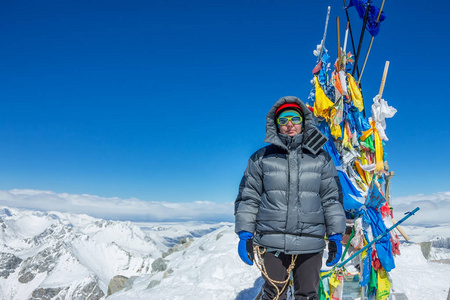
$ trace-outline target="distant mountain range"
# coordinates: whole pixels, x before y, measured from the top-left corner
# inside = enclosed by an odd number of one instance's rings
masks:
[[[259,291],[263,282],[258,269],[241,262],[237,254],[238,239],[232,223],[178,222],[139,223],[103,220],[86,215],[20,209],[0,206],[0,299],[15,300],[100,300],[185,299],[208,300],[251,300]],[[450,225],[406,225],[405,229],[413,242],[426,242],[421,244],[403,243],[400,250],[402,254],[396,258],[396,268],[392,272],[393,290],[408,295],[408,300],[421,299],[414,296],[426,292],[430,299],[445,299],[449,283],[444,275],[450,273],[450,246]],[[410,276],[414,276],[419,279],[410,284]]]
[[[0,211],[0,299],[16,300],[31,299],[103,299],[107,294],[108,284],[113,277],[119,275],[129,277],[151,273],[153,264],[166,253],[183,237],[195,237],[219,227],[219,224],[210,224],[190,223],[190,226],[184,227],[174,224],[142,224],[142,228],[129,222],[109,221],[93,218],[89,216],[54,212],[42,212],[3,207]]]

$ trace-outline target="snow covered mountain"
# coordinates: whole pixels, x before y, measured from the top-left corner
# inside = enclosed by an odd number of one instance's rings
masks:
[[[166,252],[170,252],[170,248],[183,237],[195,237],[220,226],[220,224],[209,225],[190,222],[189,226],[150,224],[140,227],[129,222],[107,221],[83,215],[33,211],[2,207],[0,211],[0,299],[103,299],[107,294],[108,284],[113,277],[119,275],[128,277],[151,273],[153,263]]]
[[[202,223],[198,222],[168,223],[137,223],[101,220],[89,216],[55,212],[44,212],[0,207],[0,299],[24,300],[29,299],[110,299],[115,300],[132,299],[193,299],[242,300],[253,299],[258,293],[263,282],[258,269],[254,266],[248,266],[241,262],[236,252],[238,240],[232,223]],[[427,242],[421,244],[403,243],[400,249],[403,254],[396,258],[396,268],[391,273],[393,292],[405,294],[409,300],[420,299],[446,299],[450,285],[448,278],[450,272],[448,242],[450,235],[450,225],[430,228],[413,225],[404,228],[414,241]]]

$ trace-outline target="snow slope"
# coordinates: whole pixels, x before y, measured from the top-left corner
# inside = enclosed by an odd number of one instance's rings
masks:
[[[263,282],[256,266],[248,266],[241,262],[236,251],[238,239],[233,230],[231,223],[195,241],[186,251],[175,253],[167,257],[170,272],[147,275],[136,282],[131,289],[114,294],[107,298],[112,300],[127,299],[133,300],[142,299],[193,299],[242,300],[253,299],[259,292]],[[445,300],[450,287],[450,281],[448,275],[450,271],[450,265],[439,263],[428,262],[423,256],[419,245],[404,243],[400,249],[403,254],[396,258],[397,268],[391,272],[394,292],[406,294],[409,300],[440,299]],[[151,281],[160,282],[154,286],[150,285]],[[446,257],[450,257],[448,251]]]
[[[0,209],[0,299],[105,299],[109,282],[114,276],[121,275],[129,278],[124,288],[106,299],[191,299],[244,300],[251,299],[257,295],[263,282],[256,266],[248,266],[239,259],[237,252],[238,239],[232,223],[179,222],[169,223],[137,223],[101,220],[88,216],[54,212],[41,212],[4,207]],[[450,283],[450,264],[442,263],[450,260],[449,243],[450,225],[428,227],[412,225],[403,227],[414,242],[434,241],[440,248],[431,248],[428,261],[423,255],[419,244],[403,242],[400,249],[402,254],[396,258],[396,267],[391,273],[393,292],[405,294],[409,300],[430,299],[447,299]]]
[[[390,273],[393,283],[393,290],[396,292],[402,292],[407,296],[409,300],[438,299],[446,300],[448,295],[450,286],[450,265],[446,264],[427,261],[423,256],[419,245],[411,244],[403,244],[400,249],[402,254],[396,257],[396,267]]]
[[[117,293],[108,298],[109,299],[192,299],[250,299],[258,293],[262,282],[258,269],[254,266],[248,266],[240,261],[236,249],[238,240],[231,223],[216,230],[195,241],[189,248],[182,252],[176,252],[167,257],[169,274],[157,273],[145,280],[149,283],[154,280],[161,282],[152,288],[142,283],[134,284],[131,290]]]

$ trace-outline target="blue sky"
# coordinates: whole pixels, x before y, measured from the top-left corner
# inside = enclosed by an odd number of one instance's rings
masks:
[[[49,190],[58,193],[88,194],[106,197],[135,198],[146,201],[188,202],[197,200],[223,202],[234,201],[240,180],[250,155],[264,144],[266,113],[279,97],[293,95],[305,100],[311,89],[312,70],[316,60],[312,52],[322,39],[327,5],[332,6],[326,44],[333,61],[336,57],[336,16],[340,17],[342,41],[346,20],[342,1],[268,1],[264,0],[224,1],[59,1],[20,1],[2,2],[0,11],[0,190],[25,189]],[[384,7],[387,16],[374,43],[362,80],[366,108],[378,92],[385,62],[391,61],[383,98],[399,112],[386,122],[389,140],[385,147],[390,167],[396,174],[390,187],[393,197],[450,191],[448,111],[450,107],[445,90],[448,80],[450,37],[447,14],[450,5],[447,1],[405,2],[387,0]],[[361,22],[352,8],[350,14],[355,40],[359,39]],[[366,33],[363,48],[365,54],[370,37]]]

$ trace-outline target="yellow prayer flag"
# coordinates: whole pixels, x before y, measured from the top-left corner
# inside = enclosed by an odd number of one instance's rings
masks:
[[[322,117],[328,120],[329,118],[328,113],[329,109],[335,104],[330,100],[328,99],[321,87],[319,82],[317,78],[317,76],[314,77],[315,83],[315,94],[314,111],[314,115]]]
[[[352,145],[350,137],[351,133],[349,125],[346,121],[345,123],[344,128],[344,136],[343,138],[342,145],[346,148],[350,150],[354,150],[353,146]]]
[[[355,160],[354,163],[357,173],[359,174],[361,178],[364,182],[364,183],[368,185],[368,182],[369,184],[367,177],[366,179],[366,174],[364,170],[362,169],[360,164],[358,160]]]
[[[338,277],[338,275],[335,271],[335,273],[333,273],[330,277],[329,283],[330,289],[331,290],[332,290],[338,287],[341,283]]]
[[[333,123],[331,123],[330,126],[330,131],[331,133],[336,139],[341,137],[342,136],[342,132],[341,127],[340,125],[336,125]]]
[[[367,165],[370,164],[368,159],[366,157],[366,152],[364,151],[361,152],[361,156],[360,158],[363,165]],[[371,185],[370,184],[372,180],[372,177],[368,171],[364,171],[365,176],[367,183],[367,185]]]
[[[378,132],[375,126],[375,121],[371,121],[371,128],[363,133],[360,138],[361,142],[362,141],[366,140],[373,132],[374,137],[375,153],[376,160],[375,172],[381,173],[384,169],[383,156],[383,148],[382,141]]]
[[[331,299],[340,299],[342,298],[343,290],[343,274],[341,273],[336,273],[339,271],[335,271],[330,277],[329,283],[330,293]]]
[[[384,170],[383,155],[383,150],[382,141],[377,130],[375,130],[374,133],[375,139],[376,159],[376,164],[375,171],[377,172],[381,172]]]
[[[379,268],[377,272],[377,286],[378,284],[377,293],[377,300],[384,300],[388,298],[389,296],[391,284],[390,283],[387,272],[382,268]]]
[[[354,78],[349,74],[347,74],[349,86],[350,94],[353,101],[353,105],[359,109],[359,111],[362,111],[364,109],[363,98],[360,90],[356,83]]]

